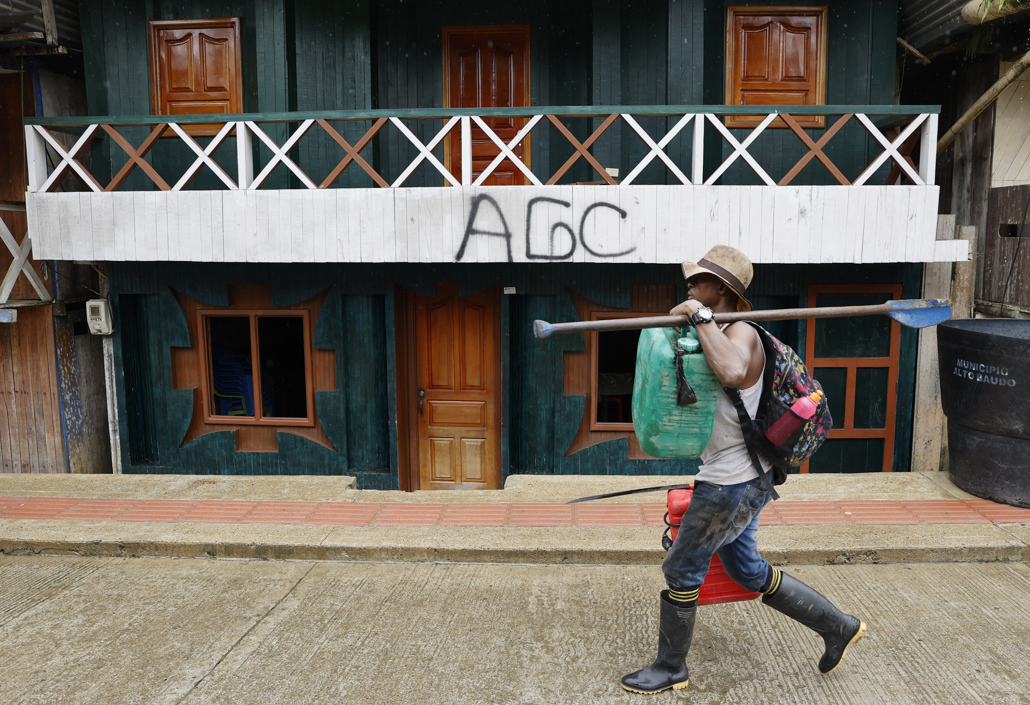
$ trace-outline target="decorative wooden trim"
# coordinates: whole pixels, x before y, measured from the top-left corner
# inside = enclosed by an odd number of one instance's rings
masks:
[[[818,319],[809,319],[807,323],[805,366],[815,376],[815,369],[830,367],[847,369],[845,415],[842,426],[838,426],[829,433],[829,439],[868,439],[883,438],[884,442],[883,472],[892,472],[893,465],[900,354],[901,327],[899,322],[891,319],[890,357],[864,358],[816,358],[815,353],[815,329]],[[854,428],[855,392],[857,385],[857,372],[858,368],[888,368],[888,373],[885,423],[883,429],[858,429]],[[902,299],[903,289],[902,284],[859,284],[855,285],[811,285],[808,289],[808,307],[815,307],[820,293],[887,293],[894,299]],[[809,472],[809,463],[805,462],[800,469],[801,474]]]
[[[734,16],[776,14],[783,16],[814,15],[817,19],[817,47],[814,107],[825,104],[828,54],[828,6],[806,5],[753,5],[749,6],[728,6],[726,12],[725,101],[727,106],[741,104],[734,88],[735,35],[734,30]],[[768,110],[768,106],[763,106],[763,110],[751,115],[739,113],[727,115],[724,125],[729,128],[740,128],[753,127],[761,121],[760,115]],[[825,127],[825,114],[840,114],[828,111],[818,114],[809,113],[797,122],[801,127],[819,129]],[[777,112],[790,112],[796,115],[806,115],[792,107],[785,107]],[[783,121],[777,120],[770,126],[775,129],[788,127]],[[844,112],[860,112],[856,111],[839,111]]]
[[[563,396],[586,396],[585,406],[579,430],[564,455],[568,456],[585,448],[607,441],[624,438],[628,441],[628,458],[633,459],[647,459],[652,458],[641,450],[631,424],[603,424],[604,428],[595,430],[590,427],[596,422],[596,381],[596,334],[585,334],[585,351],[565,351],[563,362]],[[631,287],[630,308],[625,308],[603,305],[585,298],[569,287],[567,291],[575,307],[580,320],[588,320],[595,316],[608,318],[647,315],[665,315],[676,303],[676,285],[635,285]],[[638,310],[645,313],[630,313]]]
[[[335,351],[314,348],[314,330],[328,289],[305,301],[284,306],[272,306],[270,288],[265,285],[229,285],[229,305],[215,306],[198,301],[172,290],[186,320],[190,341],[189,348],[172,347],[171,352],[173,389],[193,389],[193,417],[179,447],[184,446],[203,435],[214,432],[231,431],[235,432],[237,452],[277,452],[277,432],[299,435],[335,451],[318,418],[315,391],[336,391]],[[289,418],[232,418],[231,422],[210,414],[209,363],[204,321],[217,316],[251,317],[252,374],[255,378],[256,392],[260,393],[260,374],[257,341],[257,316],[302,316],[306,322],[304,336],[306,375],[306,396],[310,417],[305,419]],[[259,412],[260,396],[255,396],[255,412]]]

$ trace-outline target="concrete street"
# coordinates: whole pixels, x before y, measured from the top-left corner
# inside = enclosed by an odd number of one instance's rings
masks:
[[[618,677],[649,662],[654,653],[660,571],[654,566],[386,563],[37,556],[0,556],[0,703],[398,703],[719,703],[985,704],[1030,703],[1030,566],[1024,563],[981,563],[797,566],[788,569],[867,621],[870,631],[833,675],[823,677],[814,668],[822,647],[816,635],[755,601],[701,608],[690,661],[691,687],[650,697],[625,693],[618,687]]]

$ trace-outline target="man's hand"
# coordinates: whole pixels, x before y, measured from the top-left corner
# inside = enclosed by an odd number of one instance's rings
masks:
[[[675,316],[684,316],[691,317],[703,304],[693,299],[689,299],[679,304],[670,311],[670,315]]]

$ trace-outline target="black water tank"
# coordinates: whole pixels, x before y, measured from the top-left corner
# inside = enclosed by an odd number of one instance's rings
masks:
[[[941,397],[944,412],[948,420],[949,475],[957,486],[977,496],[1021,507],[1030,507],[1030,320],[988,319],[952,320],[937,326]]]

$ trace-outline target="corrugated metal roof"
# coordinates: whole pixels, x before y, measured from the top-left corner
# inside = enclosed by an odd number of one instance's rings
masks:
[[[57,26],[58,43],[66,47],[81,50],[82,46],[79,16],[78,0],[53,0],[54,9]],[[30,11],[38,14],[37,18],[21,26],[18,31],[32,31],[43,32],[43,24],[41,10],[41,0],[0,0],[0,13],[9,12],[21,12]]]
[[[899,35],[914,46],[919,49],[970,28],[961,17],[960,13],[967,0],[902,0],[899,6]]]

